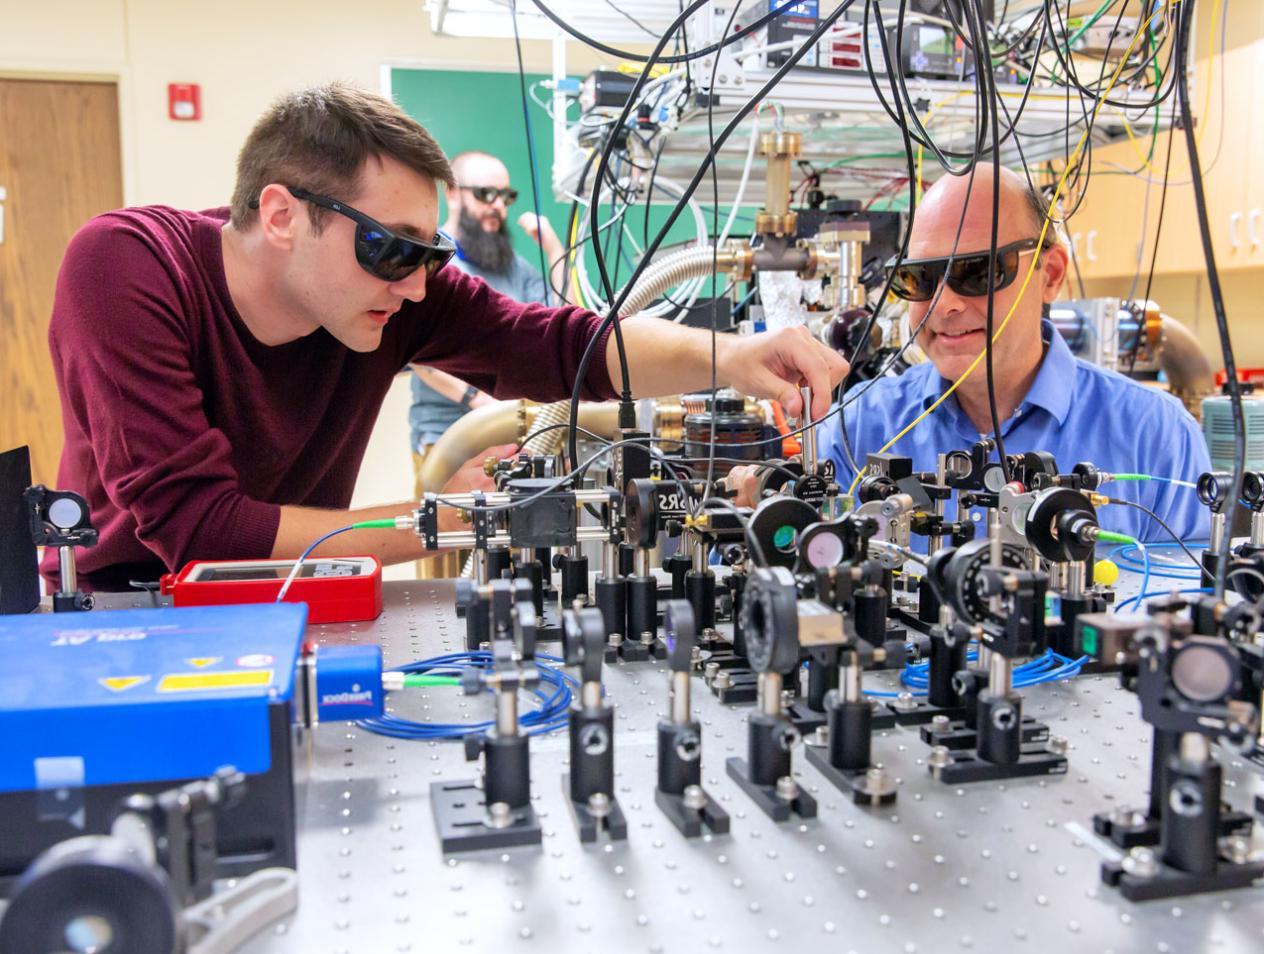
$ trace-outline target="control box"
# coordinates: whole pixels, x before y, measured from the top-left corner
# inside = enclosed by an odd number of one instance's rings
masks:
[[[286,592],[286,602],[307,604],[309,611],[308,622],[315,624],[370,621],[382,612],[382,564],[373,556],[308,559]],[[253,561],[190,561],[178,573],[163,575],[160,585],[161,594],[171,596],[176,607],[208,606],[274,602],[295,564],[295,560],[257,560]]]

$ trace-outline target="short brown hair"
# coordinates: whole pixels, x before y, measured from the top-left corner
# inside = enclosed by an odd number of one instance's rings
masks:
[[[238,155],[236,183],[231,203],[231,224],[241,230],[253,224],[258,212],[250,207],[268,183],[291,184],[315,193],[351,201],[359,192],[361,168],[368,159],[388,156],[416,172],[453,188],[455,181],[451,166],[439,144],[421,125],[386,98],[346,84],[334,83],[297,90],[276,101],[255,125]],[[320,231],[327,211],[314,204],[308,209],[314,230]]]

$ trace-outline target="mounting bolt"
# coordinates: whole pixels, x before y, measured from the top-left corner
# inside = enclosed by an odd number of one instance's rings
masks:
[[[936,734],[944,733],[950,730],[951,721],[947,715],[935,715],[931,721],[931,731]]]
[[[892,704],[892,707],[901,711],[911,711],[917,708],[917,703],[912,694],[908,692],[900,692]]]
[[[791,801],[798,797],[800,790],[798,785],[791,776],[781,776],[776,783],[776,796],[785,801]]]
[[[718,690],[726,690],[732,688],[733,682],[731,677],[727,670],[720,670],[715,676],[712,683],[712,688]]]
[[[495,829],[502,829],[510,826],[513,822],[513,814],[509,805],[504,802],[494,802],[488,808],[488,814],[484,824],[488,827]]]
[[[682,798],[683,804],[688,808],[696,810],[700,810],[705,807],[707,800],[706,796],[702,788],[697,785],[690,785],[685,788]]]
[[[1065,755],[1069,746],[1068,740],[1064,737],[1058,736],[1050,736],[1048,743],[1048,750],[1053,753],[1059,755]]]
[[[1225,853],[1234,864],[1239,865],[1245,864],[1251,860],[1251,846],[1249,840],[1241,837],[1233,837],[1226,840],[1224,844]]]
[[[720,670],[720,666],[718,662],[707,662],[704,667],[704,681],[709,685],[712,683]]]
[[[598,792],[590,795],[587,804],[587,811],[595,818],[603,818],[610,814],[612,807],[610,796],[607,794]]]
[[[953,764],[953,757],[949,749],[945,746],[933,746],[928,759],[928,764],[933,768],[941,768]]]
[[[1131,849],[1122,862],[1122,867],[1125,872],[1136,877],[1145,878],[1151,878],[1158,874],[1160,869],[1157,857],[1150,847],[1139,846]]]

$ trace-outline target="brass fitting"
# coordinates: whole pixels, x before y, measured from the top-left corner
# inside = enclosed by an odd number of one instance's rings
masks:
[[[491,477],[495,475],[498,461],[494,456],[488,456],[483,463],[483,471],[486,476]]]
[[[679,450],[683,441],[685,408],[679,397],[657,398],[654,403],[653,420],[653,432],[658,435],[664,450],[671,452]]]

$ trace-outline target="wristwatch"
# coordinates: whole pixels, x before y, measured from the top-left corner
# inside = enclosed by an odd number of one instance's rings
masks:
[[[479,394],[479,389],[469,384],[466,389],[459,402],[464,406],[468,408],[472,407],[471,401]]]

